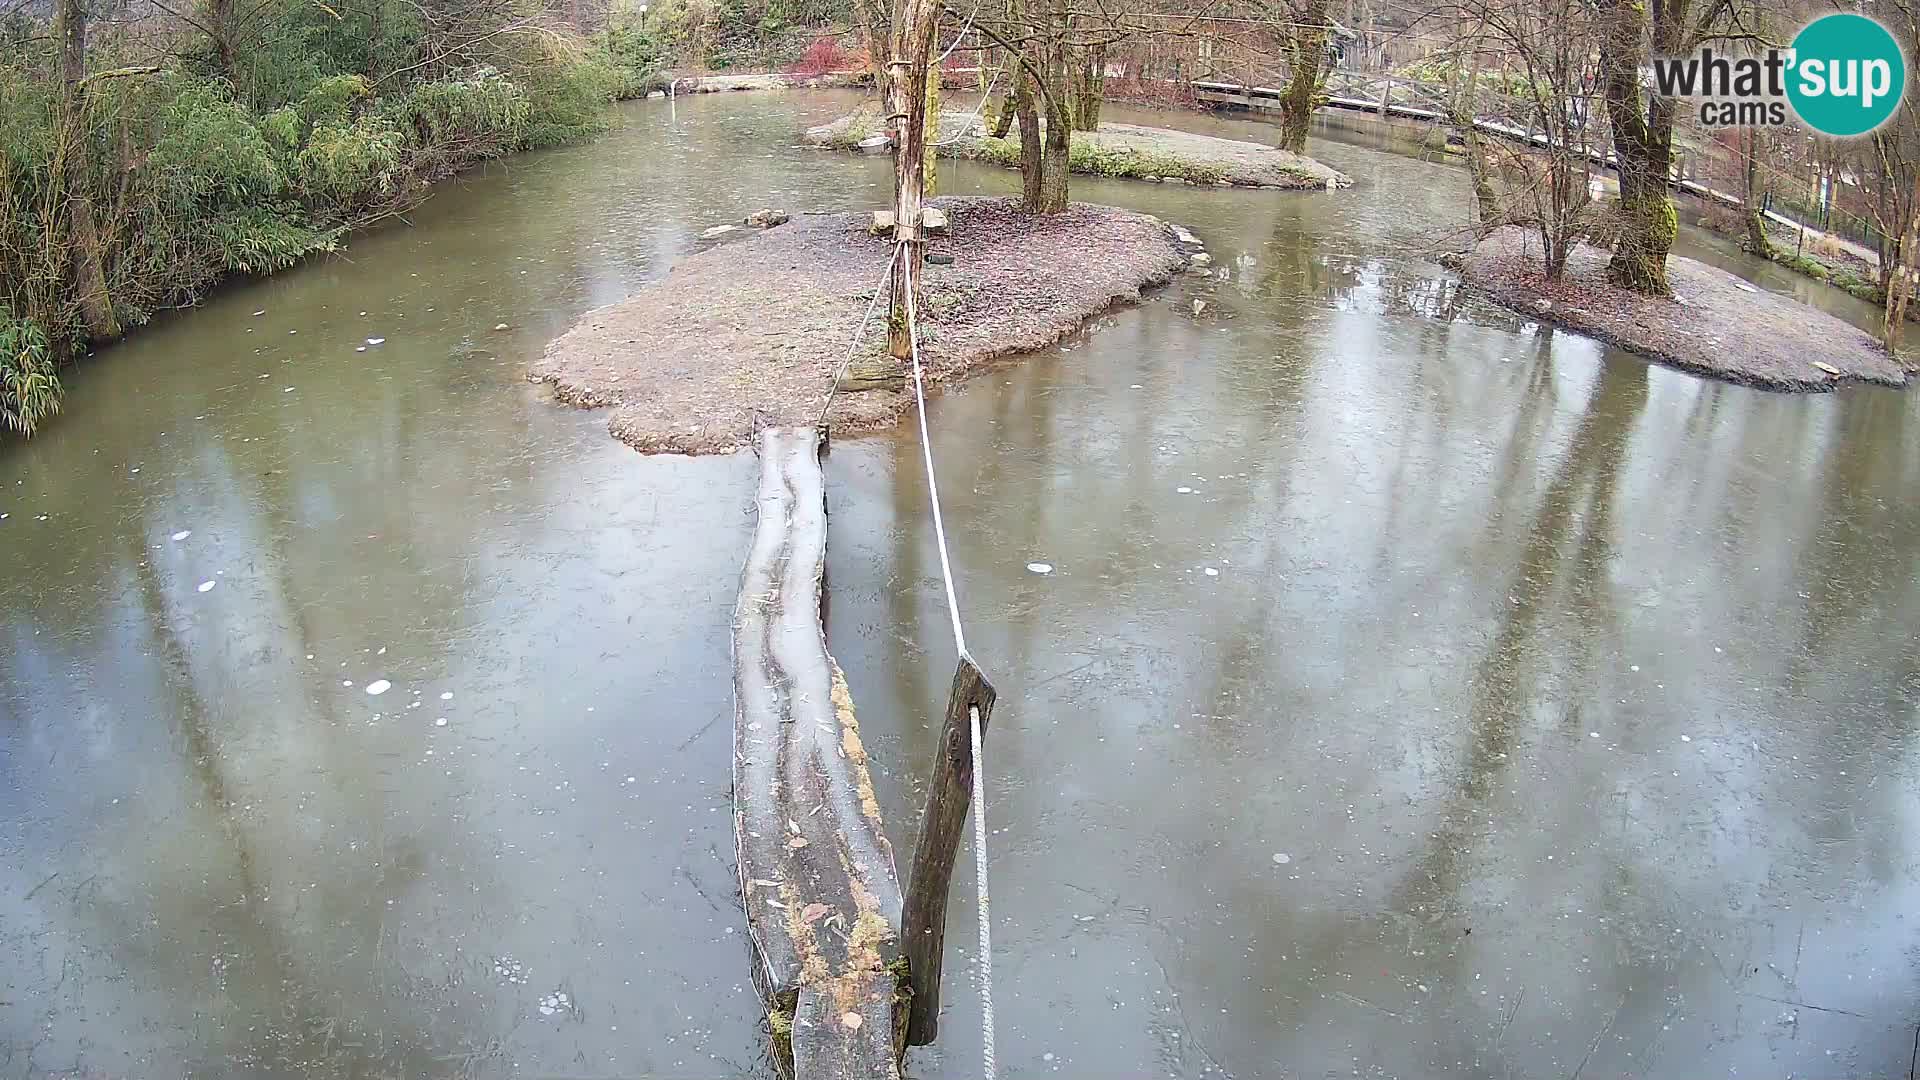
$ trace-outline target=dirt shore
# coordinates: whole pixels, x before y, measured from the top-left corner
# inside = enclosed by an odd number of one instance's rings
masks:
[[[1266,145],[1168,129],[1104,122],[1097,131],[1072,133],[1069,159],[1070,171],[1080,174],[1201,185],[1314,190],[1351,186],[1352,179],[1314,159]],[[970,112],[944,111],[940,125],[940,156],[983,161],[1015,168],[1019,163],[1018,129],[1001,139],[992,138],[985,125]],[[813,146],[852,150],[873,133],[875,121],[871,113],[856,113],[805,132],[802,139]]]
[[[863,315],[882,282],[892,245],[868,234],[865,214],[797,214],[790,223],[689,255],[664,278],[619,303],[593,311],[549,346],[528,377],[552,385],[561,400],[582,407],[611,407],[610,431],[643,452],[720,453],[747,446],[756,422],[813,423]],[[935,386],[958,379],[995,358],[1050,346],[1105,309],[1171,277],[1188,261],[1171,227],[1149,215],[1078,203],[1062,214],[1037,217],[1021,214],[1012,199],[944,198],[933,202],[950,214],[951,235],[930,241],[929,252],[952,263],[924,265],[921,317],[922,359]],[[834,397],[829,422],[838,433],[891,425],[913,401],[909,390],[842,391]],[[885,294],[856,356],[875,359],[885,351]]]
[[[1503,305],[1534,318],[1586,334],[1678,369],[1740,384],[1781,391],[1828,391],[1849,380],[1895,387],[1906,386],[1907,375],[1870,334],[1816,309],[1748,285],[1729,273],[1682,256],[1670,256],[1669,276],[1674,298],[1647,297],[1616,288],[1605,280],[1608,251],[1584,245],[1571,254],[1563,281],[1545,280],[1538,238],[1523,228],[1509,225],[1483,240],[1459,265],[1463,277]]]

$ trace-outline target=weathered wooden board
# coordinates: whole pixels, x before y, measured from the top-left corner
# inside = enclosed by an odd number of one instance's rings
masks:
[[[958,660],[937,751],[931,764],[926,803],[914,852],[909,888],[904,904],[903,935],[912,988],[907,1034],[908,1045],[929,1045],[936,1038],[944,954],[944,938],[951,877],[970,807],[974,769],[970,710],[978,710],[983,741],[997,693],[969,655],[962,654]]]
[[[735,697],[734,807],[739,871],[756,984],[766,1002],[778,1068],[799,1080],[897,1078],[906,1016],[900,942],[901,894],[845,680],[826,649],[820,606],[827,522],[818,429],[770,427],[757,437],[763,471],[757,496],[758,524],[746,566],[734,623]]]

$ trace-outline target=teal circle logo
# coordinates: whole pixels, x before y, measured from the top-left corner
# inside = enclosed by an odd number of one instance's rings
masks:
[[[1891,117],[1899,105],[1907,84],[1906,61],[1899,43],[1887,29],[1874,19],[1852,13],[1835,13],[1813,20],[1795,37],[1787,91],[1790,104],[1805,124],[1824,135],[1841,137],[1870,133]]]

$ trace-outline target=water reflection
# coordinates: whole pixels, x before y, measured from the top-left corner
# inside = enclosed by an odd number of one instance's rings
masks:
[[[1459,175],[1369,147],[1323,140],[1315,149],[1362,183],[1337,199],[1087,181],[1079,193],[1152,211],[1198,230],[1220,265],[1100,318],[1088,334],[942,396],[931,412],[970,643],[1002,689],[990,751],[1000,1048],[1009,1071],[1074,1075],[1639,1075],[1888,1073],[1912,1058],[1915,702],[1920,431],[1909,397],[1871,390],[1800,399],[1699,382],[1533,324],[1465,294],[1403,238],[1458,213]],[[737,95],[638,105],[608,142],[508,163],[328,263],[236,289],[77,370],[67,415],[0,458],[0,956],[0,1069],[11,1075],[766,1075],[734,903],[728,813],[728,619],[750,517],[751,459],[643,459],[606,438],[601,417],[554,409],[522,382],[526,362],[578,313],[657,275],[708,226],[765,206],[864,206],[884,200],[886,162],[795,150],[782,134],[845,108],[845,97]],[[905,429],[832,449],[829,643],[850,677],[896,847],[905,852],[952,654],[914,432]],[[920,1077],[973,1075],[974,998],[959,981]],[[948,191],[1011,191],[1013,174],[952,163]],[[970,934],[953,933],[949,971],[968,979]]]

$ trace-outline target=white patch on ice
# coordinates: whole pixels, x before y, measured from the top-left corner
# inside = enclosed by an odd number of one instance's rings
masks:
[[[370,337],[366,339],[366,344],[370,346],[378,346],[384,343],[386,339],[383,337]]]
[[[1182,494],[1188,494],[1193,493],[1193,488],[1186,486],[1181,486],[1176,488],[1176,492]]]
[[[1053,568],[1051,564],[1044,562],[1030,562],[1025,566],[1029,571],[1038,574],[1048,574],[1052,572]]]
[[[1286,865],[1291,862],[1291,858],[1289,854],[1285,853],[1274,853],[1271,860],[1277,865]]]
[[[445,717],[440,717],[435,719],[435,726],[440,727],[447,726],[449,720]]]
[[[440,695],[440,700],[444,701],[453,699],[454,695],[452,691],[443,691]]]
[[[191,530],[181,530],[173,533],[171,539],[176,542],[186,540],[191,534]]]
[[[1692,741],[1690,735],[1684,734],[1680,736],[1682,743],[1689,743]]]
[[[1205,567],[1204,571],[1207,576],[1214,577],[1219,576],[1219,571],[1213,567]]]
[[[370,683],[365,687],[365,691],[368,695],[377,696],[383,694],[392,687],[389,680],[383,679],[377,679]]]
[[[201,583],[197,588],[198,592],[205,593],[211,590],[216,586],[217,582],[213,580],[208,580]]]

